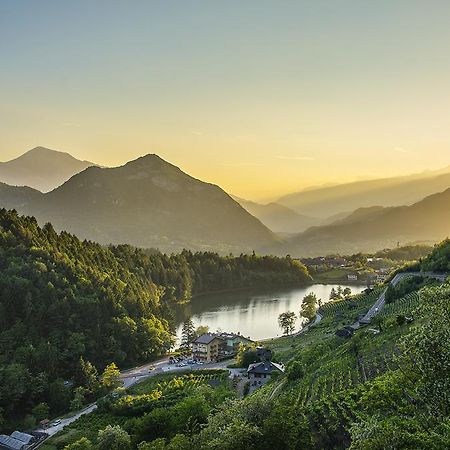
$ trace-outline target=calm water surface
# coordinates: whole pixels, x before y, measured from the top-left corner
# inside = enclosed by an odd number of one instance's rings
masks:
[[[213,331],[218,330],[239,333],[255,340],[259,340],[282,335],[282,332],[278,325],[278,317],[281,312],[293,311],[298,315],[300,311],[301,303],[304,296],[311,292],[315,293],[324,303],[328,301],[330,292],[334,286],[335,290],[339,285],[329,284],[315,284],[307,287],[299,288],[259,291],[241,291],[207,295],[195,298],[179,315],[178,320],[177,334],[178,340],[181,336],[181,325],[184,318],[191,316],[195,326],[206,325]],[[352,293],[358,293],[365,289],[365,285],[351,285]],[[297,319],[297,331],[301,326],[301,321]],[[348,285],[340,285],[344,288]]]

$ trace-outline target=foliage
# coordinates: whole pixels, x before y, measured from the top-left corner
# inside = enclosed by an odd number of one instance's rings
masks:
[[[310,293],[304,297],[301,305],[301,309],[300,316],[304,317],[310,321],[315,317],[317,305],[319,304],[319,301],[314,293]]]
[[[63,450],[92,450],[93,448],[91,441],[84,437],[80,439],[71,444],[66,445]]]
[[[125,431],[118,425],[114,426],[108,425],[104,430],[100,430],[98,434],[98,446],[99,450],[128,450],[131,446],[131,439],[129,434]]]
[[[278,320],[279,325],[283,330],[284,334],[287,335],[292,334],[295,328],[295,324],[297,317],[294,312],[293,312],[287,311],[289,312],[282,313],[279,315]]]
[[[37,405],[44,402],[49,406],[49,415],[56,415],[67,411],[75,397],[74,407],[93,400],[102,394],[98,373],[114,361],[118,367],[132,366],[164,354],[174,343],[173,335],[175,310],[177,303],[190,301],[193,295],[214,290],[304,282],[310,279],[306,269],[302,264],[289,258],[261,257],[256,254],[222,257],[214,253],[194,253],[186,251],[176,255],[166,255],[156,252],[145,252],[127,245],[105,247],[89,241],[82,241],[67,232],[56,233],[50,223],[40,228],[34,218],[20,216],[14,211],[0,210],[0,405],[9,430]],[[85,388],[83,400],[80,390],[73,392],[79,385]]]

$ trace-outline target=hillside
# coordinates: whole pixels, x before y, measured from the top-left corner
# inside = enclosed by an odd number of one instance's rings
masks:
[[[450,167],[437,171],[430,171],[419,174],[400,177],[362,181],[308,190],[281,197],[277,202],[294,210],[299,213],[323,218],[346,211],[352,211],[358,208],[376,206],[391,206],[410,205],[429,195],[442,191],[450,187]]]
[[[96,165],[88,161],[81,161],[66,153],[48,149],[43,147],[36,147],[17,158],[6,162],[0,162],[0,182],[13,186],[28,186],[43,192],[47,192],[59,186],[74,175],[91,166]]]
[[[285,206],[275,203],[262,204],[242,199],[237,197],[233,197],[239,204],[251,214],[258,219],[272,231],[282,233],[297,233],[317,224],[321,221],[316,218],[300,214]]]
[[[158,253],[149,254],[130,246],[113,246],[105,247],[93,242],[79,240],[76,236],[64,232],[57,234],[49,223],[40,228],[33,217],[21,217],[15,212],[0,210],[0,434],[7,428],[15,429],[14,420],[22,420],[38,403],[45,402],[53,415],[69,410],[69,404],[78,392],[64,386],[63,380],[72,380],[76,385],[87,377],[96,378],[97,372],[113,361],[121,368],[154,358],[169,349],[173,342],[174,318],[178,303],[188,303],[192,296],[211,290],[298,284],[308,283],[310,278],[304,265],[290,258],[263,257],[251,255],[221,257],[214,253],[192,253],[187,251],[169,256]],[[91,401],[97,395],[90,385],[83,395],[84,401]],[[90,374],[81,374],[80,357],[90,364]]]
[[[350,216],[327,226],[313,227],[291,239],[288,245],[288,250],[291,254],[304,256],[337,253],[350,253],[375,251],[381,248],[395,247],[397,243],[404,244],[419,241],[439,241],[450,235],[450,188],[443,192],[432,195],[410,206],[406,206],[387,208],[375,208],[356,211]]]
[[[22,213],[35,216],[41,224],[49,221],[59,230],[66,230],[79,236],[105,244],[116,243],[126,243],[145,248],[156,248],[169,252],[187,248],[195,250],[216,250],[224,253],[233,252],[246,252],[277,243],[277,238],[262,223],[252,216],[219,187],[193,178],[156,155],[148,155],[116,168],[90,167],[73,177],[57,189],[38,198],[32,190],[27,202],[22,194],[16,208]],[[9,207],[14,206],[18,196],[17,191],[10,190],[0,200]]]

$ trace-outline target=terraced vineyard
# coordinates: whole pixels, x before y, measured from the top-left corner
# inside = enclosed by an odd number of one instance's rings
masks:
[[[318,311],[323,317],[338,316],[344,313],[351,311],[359,314],[367,311],[377,299],[384,288],[378,288],[368,293],[361,293],[343,300],[331,301],[323,305]]]
[[[380,318],[386,318],[392,316],[411,314],[414,310],[420,303],[420,297],[418,292],[413,292],[399,299],[392,303],[386,304],[380,314]]]

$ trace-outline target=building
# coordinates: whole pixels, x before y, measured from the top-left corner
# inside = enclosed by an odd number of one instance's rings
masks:
[[[0,449],[9,450],[25,450],[29,448],[29,445],[22,441],[6,435],[0,435]]]
[[[284,373],[285,369],[282,365],[267,360],[259,362],[250,364],[247,370],[247,375],[251,386],[256,387],[262,386],[268,382],[271,378],[274,373]]]
[[[205,333],[194,340],[191,344],[192,355],[193,359],[203,362],[211,362],[219,360],[220,355],[224,354],[226,346],[226,341],[220,337],[216,334],[212,333]]]
[[[17,431],[14,431],[11,435],[12,438],[19,440],[23,442],[28,445],[30,445],[36,442],[36,438],[32,435],[25,433]]]
[[[249,338],[247,338],[239,334],[223,332],[217,335],[225,341],[226,347],[226,351],[230,353],[235,353],[239,350],[239,345],[242,344],[246,346],[254,342]]]

